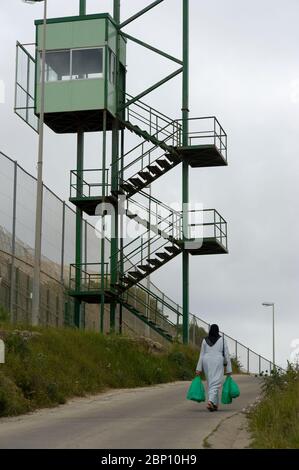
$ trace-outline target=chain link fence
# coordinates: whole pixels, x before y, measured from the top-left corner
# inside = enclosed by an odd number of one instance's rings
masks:
[[[12,321],[30,325],[32,310],[32,294],[34,251],[35,220],[36,180],[17,163],[0,151],[0,307],[10,313]],[[74,326],[74,313],[73,299],[68,295],[69,277],[69,266],[74,262],[75,254],[76,212],[44,185],[43,190],[43,209],[40,323],[45,326],[59,327],[64,326]],[[144,280],[141,284],[147,288],[155,299],[155,308],[160,318],[164,318],[176,329],[178,341],[182,340],[182,307],[171,299],[151,282]],[[237,358],[245,372],[258,373],[269,373],[274,368],[272,363],[225,334],[232,357]],[[122,307],[122,333],[148,337],[155,341],[167,344],[167,340],[126,309]],[[96,235],[95,228],[85,219],[83,225],[83,263],[101,263],[101,244]],[[100,331],[100,305],[82,304],[82,328]],[[210,325],[191,313],[189,330],[190,342],[194,347],[199,348],[203,337],[207,334]],[[105,305],[104,332],[109,332],[110,326],[109,305]],[[105,262],[109,262],[110,252],[110,240],[105,241]],[[120,322],[120,309],[118,305],[116,315],[116,323],[119,328]]]

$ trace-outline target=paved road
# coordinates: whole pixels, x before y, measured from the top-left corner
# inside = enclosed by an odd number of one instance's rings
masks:
[[[182,448],[197,449],[202,447],[203,439],[214,430],[220,421],[231,416],[253,402],[259,393],[259,379],[246,376],[236,376],[236,381],[240,384],[241,396],[230,405],[222,406],[218,413],[211,413],[206,410],[205,405],[185,400],[189,382],[179,382],[146,388],[113,391],[92,397],[72,400],[68,404],[52,409],[42,410],[31,414],[13,418],[0,418],[0,448],[19,448],[24,449],[31,448],[61,448],[136,449],[140,448],[153,449],[178,449]]]

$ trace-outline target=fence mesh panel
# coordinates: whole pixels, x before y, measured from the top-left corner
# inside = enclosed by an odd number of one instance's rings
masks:
[[[12,320],[30,324],[32,311],[32,294],[35,230],[36,179],[0,151],[0,307],[10,312]],[[70,266],[75,260],[76,212],[44,186],[43,191],[43,223],[40,307],[40,320],[43,325],[61,326],[65,325],[74,326],[74,300],[68,294]],[[131,300],[147,317],[179,340],[182,340],[182,308],[151,282],[143,280],[140,288],[131,288]],[[270,361],[258,355],[225,334],[231,356],[238,358],[244,372],[269,374],[273,368]],[[122,332],[131,336],[145,336],[166,345],[168,341],[123,306],[122,311]],[[83,263],[101,263],[101,240],[96,236],[95,227],[86,219],[83,224],[82,255]],[[190,344],[199,349],[202,341],[209,329],[208,323],[194,315],[189,315],[189,332]],[[82,327],[100,332],[100,306],[83,304]],[[110,326],[109,305],[105,305],[104,324],[104,331],[108,333]],[[111,245],[106,238],[104,262],[109,266]],[[116,316],[118,330],[120,326],[120,307],[118,304]],[[14,206],[16,215],[14,225]]]

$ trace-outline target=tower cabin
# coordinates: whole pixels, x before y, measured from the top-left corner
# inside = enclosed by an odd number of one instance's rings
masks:
[[[107,110],[107,130],[111,130],[113,121],[116,115],[117,99],[121,102],[125,97],[126,51],[126,40],[120,36],[119,47],[119,70],[122,86],[117,95],[116,80],[117,32],[115,23],[109,13],[90,15],[47,19],[46,48],[45,109],[44,121],[55,133],[95,132],[103,130],[103,112]],[[36,65],[35,110],[36,115],[40,116],[41,98],[41,56],[43,25],[43,20],[35,20],[37,49],[36,56]]]

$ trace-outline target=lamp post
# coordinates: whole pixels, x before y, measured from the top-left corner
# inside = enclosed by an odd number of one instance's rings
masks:
[[[47,13],[47,0],[23,0],[25,3],[32,4],[38,3],[44,1],[44,7],[43,30],[41,52],[41,62],[42,66],[41,71],[41,99],[39,125],[38,161],[37,162],[37,184],[36,207],[35,239],[34,273],[33,280],[33,291],[32,314],[32,325],[37,326],[39,323],[40,297],[40,283],[41,261],[42,228],[42,216],[43,194],[43,155],[44,133],[44,120],[45,98],[45,69],[46,47],[46,35]]]
[[[276,305],[272,302],[265,302],[261,304],[266,307],[272,307],[273,321],[273,368],[275,368],[275,328],[274,324],[275,320],[274,313],[274,305]]]

